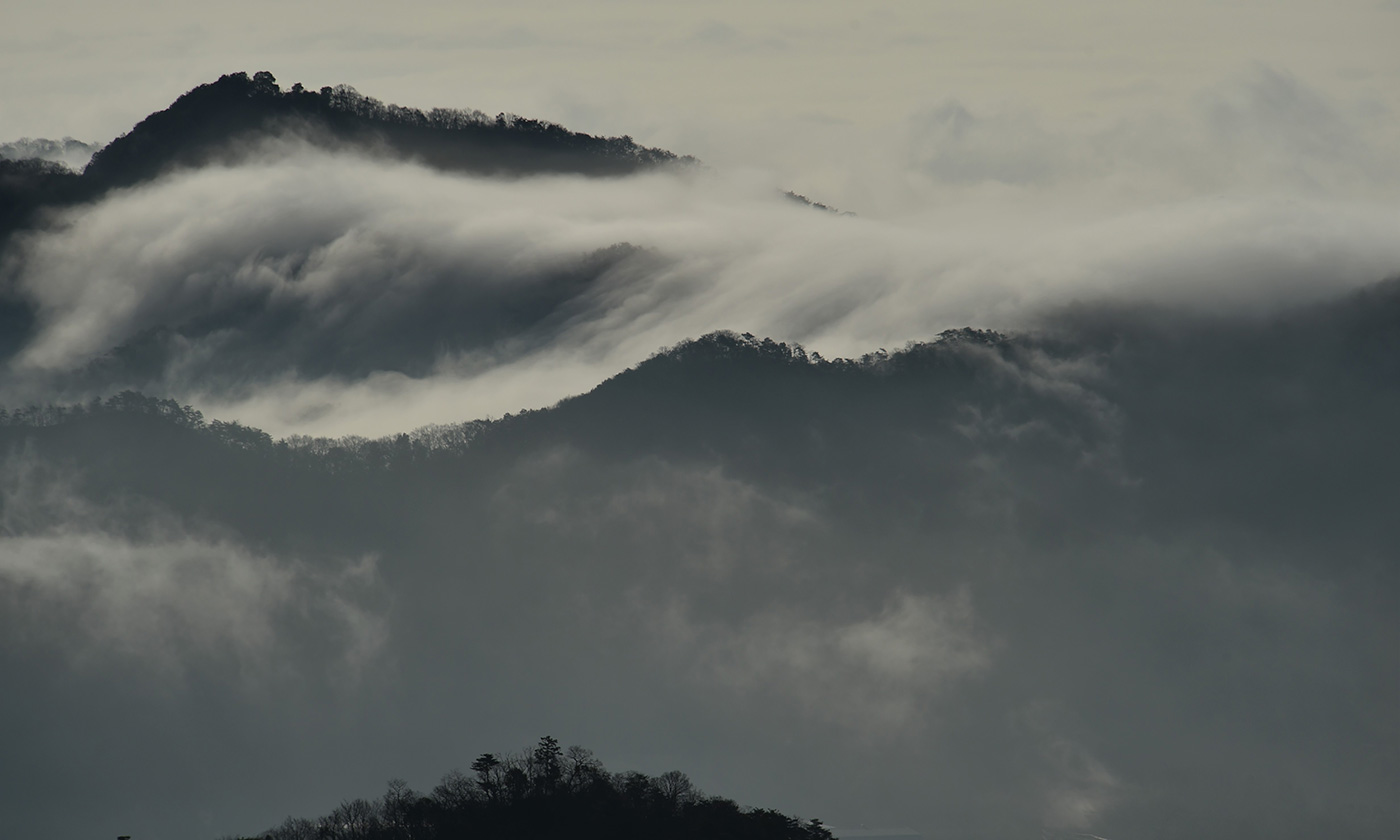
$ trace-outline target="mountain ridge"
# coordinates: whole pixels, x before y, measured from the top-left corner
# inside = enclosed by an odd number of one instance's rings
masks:
[[[445,171],[495,176],[575,174],[597,177],[617,176],[667,166],[696,165],[695,158],[638,144],[629,136],[601,137],[573,131],[551,122],[502,113],[493,118],[474,110],[436,108],[429,111],[383,103],[346,85],[309,90],[299,83],[284,91],[270,72],[249,73],[240,71],[191,89],[97,151],[80,173],[58,163],[0,158],[0,244],[9,234],[32,224],[42,210],[95,200],[110,190],[141,184],[173,169],[235,161],[255,150],[258,139],[291,134],[322,149],[356,151],[418,162]]]

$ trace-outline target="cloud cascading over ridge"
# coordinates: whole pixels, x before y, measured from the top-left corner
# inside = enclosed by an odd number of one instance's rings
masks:
[[[1278,72],[1263,70],[1241,98],[1220,94],[1203,107],[1213,127],[1200,148],[1153,158],[1150,141],[1133,135],[1094,142],[1148,150],[1147,157],[1113,153],[1110,166],[1075,143],[980,120],[954,104],[930,114],[914,168],[950,185],[956,196],[914,215],[879,220],[826,214],[786,201],[768,178],[695,172],[602,179],[551,177],[504,180],[447,175],[416,166],[274,142],[246,163],[182,172],[66,212],[58,226],[23,237],[7,254],[6,283],[37,308],[36,327],[8,363],[9,402],[133,387],[169,393],[278,433],[375,433],[550,404],[685,338],[723,327],[797,341],[831,356],[929,338],[950,326],[1024,328],[1068,301],[1134,301],[1203,310],[1269,310],[1373,283],[1400,267],[1400,209],[1373,194],[1384,162],[1318,95]],[[1224,168],[1261,131],[1276,150],[1249,165],[1290,172],[1305,189],[1289,198],[1252,191],[1248,167],[1233,181],[1178,172],[1145,196],[1111,198],[1114,177],[1224,155]],[[1026,146],[1005,153],[990,132]],[[1059,160],[1056,148],[1076,149],[1080,163]]]

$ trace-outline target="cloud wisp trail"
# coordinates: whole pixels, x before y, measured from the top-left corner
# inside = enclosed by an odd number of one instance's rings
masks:
[[[451,176],[416,166],[300,148],[254,163],[179,173],[66,212],[55,226],[24,237],[6,256],[6,283],[35,309],[32,333],[7,363],[6,396],[10,403],[133,387],[167,393],[278,433],[373,434],[551,404],[688,337],[726,328],[798,342],[828,355],[854,354],[929,338],[950,327],[1028,328],[1069,301],[1157,303],[1197,311],[1269,311],[1372,283],[1400,267],[1400,209],[1369,201],[1200,198],[1112,213],[1083,206],[1015,210],[971,203],[961,211],[881,221],[823,213],[788,201],[760,178],[665,173],[608,179],[549,177],[509,180]]]

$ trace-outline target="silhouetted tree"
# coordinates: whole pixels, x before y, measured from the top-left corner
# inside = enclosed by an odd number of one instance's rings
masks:
[[[562,764],[563,752],[556,739],[550,736],[543,736],[531,754],[530,761],[531,778],[535,792],[545,795],[553,794],[559,786],[562,778],[563,768]]]
[[[476,783],[487,799],[493,800],[497,798],[501,791],[502,781],[500,773],[501,769],[501,763],[492,753],[484,753],[472,763],[471,768],[476,774]]]

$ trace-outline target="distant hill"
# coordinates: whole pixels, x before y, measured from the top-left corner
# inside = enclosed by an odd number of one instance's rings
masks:
[[[65,137],[60,140],[26,137],[16,141],[0,143],[0,160],[18,160],[37,159],[62,163],[76,169],[83,168],[100,147],[96,145],[79,141],[71,137]]]
[[[0,237],[28,223],[39,207],[91,200],[110,189],[134,185],[176,168],[239,160],[257,149],[260,139],[291,135],[324,148],[356,150],[420,163],[450,171],[503,176],[553,173],[616,176],[660,166],[693,164],[694,159],[639,145],[629,137],[595,137],[548,122],[504,113],[491,117],[478,111],[438,108],[427,112],[380,102],[345,85],[308,90],[298,83],[284,91],[269,72],[238,72],[197,87],[178,98],[169,108],[152,114],[97,152],[80,175],[59,165],[13,159],[34,145],[8,144],[0,158]]]
[[[934,341],[853,359],[826,359],[795,345],[722,331],[680,344],[552,408],[385,437],[280,441],[238,424],[206,420],[195,410],[130,391],[86,406],[0,409],[0,448],[73,458],[89,470],[179,505],[206,492],[200,474],[221,474],[228,497],[208,508],[226,510],[260,502],[257,485],[316,487],[306,495],[362,493],[367,508],[390,512],[416,492],[398,496],[374,474],[392,473],[408,486],[421,481],[441,492],[469,495],[489,491],[504,469],[562,445],[610,460],[642,456],[722,464],[734,474],[793,487],[833,486],[865,505],[958,492],[958,474],[974,481],[988,452],[1020,471],[1026,488],[1049,481],[1058,491],[1028,495],[1052,520],[1073,494],[1093,498],[1106,511],[1133,497],[1162,515],[1176,508],[1214,517],[1211,502],[1233,503],[1254,471],[1289,466],[1296,439],[1312,439],[1308,467],[1279,476],[1270,492],[1306,498],[1323,475],[1349,503],[1337,509],[1358,528],[1375,526],[1379,499],[1344,485],[1347,469],[1374,469],[1384,458],[1371,450],[1378,428],[1359,429],[1357,419],[1400,411],[1393,398],[1400,354],[1400,285],[1400,278],[1269,323],[1199,322],[1188,332],[1158,327],[1151,314],[1069,315],[1057,331],[1009,336],[976,329],[950,330]],[[1115,475],[1120,468],[1153,477],[1131,497],[1123,497]],[[1274,434],[1234,441],[1235,425],[1267,424]],[[1247,507],[1232,515],[1269,521],[1270,509]],[[1295,391],[1314,395],[1305,413],[1289,406]],[[1193,428],[1194,448],[1181,448],[1181,425]],[[1035,430],[987,436],[976,427]],[[1196,476],[1219,473],[1218,483],[1198,488]],[[1087,468],[1089,456],[1121,462]]]
[[[97,153],[83,174],[109,187],[136,183],[172,166],[196,166],[238,155],[260,136],[293,133],[310,142],[334,148],[350,147],[419,161],[446,170],[488,174],[577,173],[591,175],[617,175],[685,160],[668,151],[640,146],[629,137],[597,137],[571,131],[553,123],[506,114],[490,117],[478,111],[438,108],[427,112],[383,103],[343,85],[311,91],[298,84],[283,92],[270,72],[229,74],[180,96],[168,109],[151,115]]]

